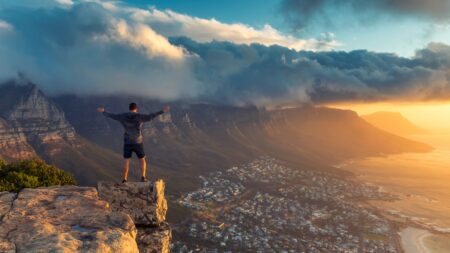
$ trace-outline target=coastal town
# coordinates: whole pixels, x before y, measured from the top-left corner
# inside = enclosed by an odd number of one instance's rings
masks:
[[[262,157],[250,163],[211,173],[200,177],[202,184],[198,190],[186,194],[178,200],[178,204],[191,210],[195,215],[174,228],[174,241],[172,247],[173,252],[379,252],[401,252],[398,241],[395,224],[385,219],[375,211],[361,206],[360,203],[367,200],[396,200],[396,196],[382,191],[377,187],[359,183],[343,176],[328,172],[313,170],[293,169],[270,157]]]

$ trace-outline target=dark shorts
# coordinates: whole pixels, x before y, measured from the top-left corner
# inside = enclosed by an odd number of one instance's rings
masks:
[[[144,146],[141,142],[140,144],[124,144],[123,157],[127,159],[131,158],[133,152],[136,153],[137,157],[139,158],[143,158],[145,157]]]

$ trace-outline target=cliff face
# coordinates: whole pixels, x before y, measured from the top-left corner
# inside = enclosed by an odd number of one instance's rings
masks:
[[[136,240],[141,253],[170,252],[171,229],[165,220],[167,209],[167,202],[164,196],[165,185],[162,180],[158,180],[149,187],[149,183],[132,183],[120,184],[101,182],[98,185],[98,189],[100,198],[110,203],[111,210],[129,214],[137,229],[137,236]]]
[[[0,118],[0,150],[1,156],[7,158],[12,159],[29,158],[37,156],[33,147],[28,143],[25,135],[19,131],[10,126],[5,119]]]
[[[107,187],[107,192],[103,192],[106,188],[101,186],[99,190],[91,187],[82,187],[72,186],[31,189],[25,189],[17,194],[4,192],[0,193],[0,252],[122,252],[154,252],[168,252],[171,238],[171,229],[164,219],[167,207],[164,196],[164,182],[159,181],[155,183],[129,183],[121,185],[103,183],[99,184]],[[137,213],[142,217],[146,217],[150,220],[157,220],[157,223],[150,223],[137,219]],[[111,202],[98,197],[108,195]],[[131,204],[117,206],[117,202]]]
[[[68,123],[63,112],[42,93],[35,85],[30,83],[18,85],[13,82],[0,86],[0,153],[5,159],[28,158],[38,155],[43,156],[50,156],[58,154],[60,150],[59,144],[76,145],[74,128]]]

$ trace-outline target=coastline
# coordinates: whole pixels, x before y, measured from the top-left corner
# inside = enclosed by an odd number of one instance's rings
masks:
[[[431,135],[427,136],[414,136],[421,141],[432,144],[435,149],[427,153],[410,153],[387,155],[357,159],[351,159],[334,167],[354,173],[356,180],[362,183],[377,186],[380,191],[391,193],[400,198],[393,201],[371,200],[366,202],[371,208],[375,208],[391,219],[403,224],[398,233],[400,245],[404,253],[414,253],[418,252],[431,253],[439,253],[450,252],[450,187],[448,183],[450,178],[450,135]]]

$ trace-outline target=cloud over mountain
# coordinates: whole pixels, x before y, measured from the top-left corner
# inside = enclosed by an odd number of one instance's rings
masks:
[[[383,100],[422,100],[447,99],[450,95],[450,47],[443,44],[430,44],[427,48],[417,51],[416,56],[412,58],[403,58],[394,54],[369,52],[365,50],[360,50],[348,52],[323,52],[297,51],[277,46],[269,47],[258,45],[246,46],[223,42],[199,43],[186,39],[171,40],[176,45],[183,46],[190,52],[200,56],[195,65],[198,78],[203,82],[217,85],[211,97],[222,97],[221,100],[243,103],[250,101],[256,103],[264,103],[290,101],[322,103],[331,102],[362,100],[378,101]]]
[[[272,28],[266,27],[261,30],[240,24],[228,24],[155,9],[144,10],[112,2],[63,1],[63,3],[49,2],[42,6],[20,5],[0,5],[0,58],[5,60],[0,61],[0,81],[14,77],[18,72],[23,73],[49,93],[68,93],[97,94],[126,93],[164,99],[190,99],[223,103],[264,105],[291,102],[318,103],[361,100],[419,100],[448,99],[450,94],[450,46],[443,44],[431,44],[425,48],[417,51],[413,58],[405,58],[387,53],[378,53],[362,50],[346,52],[336,51],[317,51],[321,47],[309,48],[315,51],[296,50],[296,38],[284,35]]]
[[[150,27],[142,24],[130,22],[98,4],[89,2],[83,2],[70,7],[60,6],[33,8],[21,6],[0,10],[0,17],[10,24],[14,29],[7,33],[0,33],[2,42],[0,46],[0,54],[3,59],[8,59],[0,62],[0,78],[5,79],[9,78],[18,72],[22,72],[35,82],[42,84],[49,93],[66,92],[101,93],[111,93],[124,92],[171,99],[183,96],[191,96],[197,82],[192,74],[190,67],[185,61],[189,56],[180,48],[169,43],[167,38],[157,33]]]

